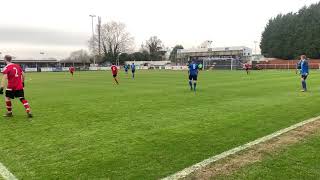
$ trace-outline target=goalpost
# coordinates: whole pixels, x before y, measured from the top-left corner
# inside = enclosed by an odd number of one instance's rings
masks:
[[[210,58],[203,58],[201,59],[202,65],[201,69],[203,70],[215,67],[217,64],[217,68],[219,69],[223,69],[227,70],[228,69],[232,71],[232,70],[236,70],[239,66],[239,61],[237,59],[233,58],[226,58],[212,57]],[[219,63],[220,60],[223,63]]]

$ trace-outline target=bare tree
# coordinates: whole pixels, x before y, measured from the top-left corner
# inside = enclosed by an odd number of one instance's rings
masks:
[[[153,36],[149,38],[150,39],[146,41],[146,47],[148,48],[150,55],[151,60],[161,60],[164,55],[166,51],[165,49],[164,51],[164,46],[161,40],[156,36]]]
[[[78,50],[70,53],[70,56],[66,59],[61,62],[77,63],[83,63],[84,66],[86,62],[87,63],[90,63],[90,55],[89,57],[88,52],[82,49],[80,50]]]
[[[176,63],[177,65],[177,53],[179,49],[183,49],[185,48],[181,45],[176,45],[171,52],[169,58],[169,60]]]
[[[202,42],[200,46],[200,48],[210,48],[212,44],[213,41],[209,40],[205,40],[207,41]]]
[[[153,53],[157,52],[161,50],[163,46],[162,42],[157,36],[153,36],[149,38],[150,39],[146,41],[146,45],[151,55],[152,52]]]
[[[97,31],[98,33],[98,54],[100,58],[101,55],[101,18],[99,15],[98,17]]]
[[[125,24],[119,22],[115,22],[113,21],[106,24],[101,25],[100,35],[101,47],[104,54],[105,60],[114,61],[115,61],[120,53],[125,52],[129,52],[132,50],[134,39],[130,34],[131,33],[127,32]],[[98,37],[94,37],[90,39],[89,43],[89,47],[92,54],[97,55],[99,51],[99,39]]]

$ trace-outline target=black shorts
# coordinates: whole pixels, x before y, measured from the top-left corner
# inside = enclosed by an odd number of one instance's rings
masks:
[[[132,70],[132,73],[135,73],[135,70]]]
[[[301,75],[301,79],[302,77],[305,81],[307,79],[308,75]]]
[[[19,98],[23,98],[24,96],[24,90],[23,89],[21,90],[6,90],[6,95],[5,93],[6,97],[13,99],[16,97]]]
[[[113,74],[114,79],[116,76],[117,78],[117,74]]]
[[[193,80],[196,81],[197,79],[197,75],[189,75],[189,80]]]

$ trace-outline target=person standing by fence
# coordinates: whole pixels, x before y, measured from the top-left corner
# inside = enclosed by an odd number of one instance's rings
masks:
[[[301,66],[300,72],[301,76],[302,90],[300,91],[305,92],[307,91],[307,87],[306,80],[309,74],[309,66],[307,61],[307,57],[305,55],[301,55],[300,68]]]
[[[301,60],[299,60],[299,61],[296,65],[296,74],[298,74],[298,73],[301,69]]]

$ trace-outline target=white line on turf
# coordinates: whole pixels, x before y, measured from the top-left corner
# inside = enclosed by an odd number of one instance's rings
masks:
[[[301,122],[293,125],[284,129],[282,129],[266,136],[262,137],[250,142],[221,153],[221,154],[216,155],[202,161],[184,169],[169,176],[162,179],[163,180],[175,180],[187,177],[187,176],[196,171],[207,166],[212,163],[222,159],[239,152],[249,148],[253,146],[267,141],[279,136],[292,130],[302,126],[320,119],[320,116],[319,116]]]
[[[17,178],[3,165],[0,161],[0,173],[2,177],[6,180],[17,180]]]

